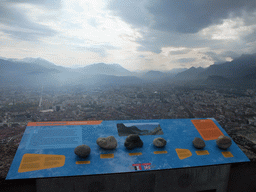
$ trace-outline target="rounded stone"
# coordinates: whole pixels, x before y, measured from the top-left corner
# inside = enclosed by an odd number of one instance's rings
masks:
[[[226,136],[221,135],[221,137],[220,135],[216,141],[217,146],[221,149],[225,149],[229,148],[232,144],[232,142],[231,138],[230,138]]]
[[[89,146],[87,145],[83,145],[85,144],[77,146],[74,150],[74,153],[80,157],[84,158],[88,156],[90,154],[91,150]]]
[[[101,148],[106,149],[115,149],[117,146],[117,141],[114,136],[111,136],[107,137],[103,138],[105,137],[99,137],[96,141],[96,142]]]
[[[204,140],[200,138],[196,137],[195,137],[193,141],[193,143],[194,147],[198,149],[202,149],[206,146]]]
[[[143,143],[139,136],[140,135],[134,134],[130,134],[126,139],[124,145],[127,149],[132,149],[138,147],[142,147],[143,145]]]
[[[157,147],[160,148],[165,146],[167,142],[164,138],[158,137],[160,138],[156,138],[153,140],[153,144]]]

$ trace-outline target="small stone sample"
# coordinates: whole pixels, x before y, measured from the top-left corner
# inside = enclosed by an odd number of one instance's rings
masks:
[[[202,149],[206,146],[204,140],[200,139],[202,138],[195,137],[193,141],[193,143],[194,147],[198,149]]]
[[[216,141],[217,146],[221,149],[226,149],[230,147],[232,143],[232,142],[231,138],[230,138],[226,136],[221,135],[221,137],[220,135]]]
[[[132,149],[138,147],[142,147],[143,145],[143,143],[139,136],[140,135],[134,134],[130,134],[126,139],[124,145],[127,149]]]
[[[91,150],[89,146],[87,145],[81,145],[77,146],[74,150],[74,153],[80,157],[84,158],[88,156],[90,154]]]
[[[115,149],[117,146],[117,141],[114,136],[108,136],[110,137],[102,138],[104,137],[99,137],[96,141],[96,142],[101,148],[106,149]]]
[[[158,137],[160,138],[156,138],[153,140],[153,144],[157,147],[160,148],[165,146],[167,142],[166,141],[164,138]]]

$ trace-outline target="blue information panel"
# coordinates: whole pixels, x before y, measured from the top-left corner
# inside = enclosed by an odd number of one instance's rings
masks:
[[[223,150],[217,147],[216,140],[220,135],[228,135],[212,117],[208,119],[171,119],[149,120],[129,120],[107,121],[83,121],[61,122],[32,122],[28,124],[6,179],[44,178],[49,177],[56,177],[86,175],[118,173],[180,168],[244,162],[250,161],[237,145],[232,140],[232,145],[227,150]],[[114,136],[119,144],[115,150],[106,150],[99,147],[96,142],[98,137]],[[143,147],[130,150],[126,149],[124,145],[125,140],[129,134],[139,134],[143,143]],[[81,158],[75,155],[74,150],[77,146],[83,144],[87,144],[91,149],[91,154],[86,158]],[[192,142],[195,137],[199,137],[205,141],[206,147],[200,150],[195,148]],[[163,148],[156,148],[153,144],[153,139],[161,137],[167,141],[167,145]]]

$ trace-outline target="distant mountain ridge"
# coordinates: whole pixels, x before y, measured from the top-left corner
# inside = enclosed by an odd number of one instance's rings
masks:
[[[175,77],[176,80],[183,80],[188,81],[194,79],[198,79],[200,78],[200,74],[206,70],[206,69],[201,67],[195,68],[196,67],[192,67],[182,72],[178,73]]]
[[[235,86],[239,87],[244,86],[256,87],[255,74],[256,76],[256,54],[246,55],[245,54],[240,57],[233,60],[234,61],[227,62],[220,64],[214,64],[206,68],[198,68],[192,67],[189,69],[176,75],[174,80],[179,81],[188,82],[195,85],[215,86],[224,87],[230,87]]]
[[[160,81],[167,76],[167,73],[164,73],[159,71],[155,71],[151,70],[152,71],[149,71],[140,77],[142,78],[142,79],[154,81]]]
[[[63,66],[58,66],[53,63],[41,58],[32,58],[28,57],[23,59],[17,60],[12,60],[15,62],[30,63],[30,64],[39,65],[43,67],[45,67],[51,69],[55,69],[61,71],[65,71],[65,70],[70,68],[61,67]]]
[[[98,63],[94,64],[88,65],[84,67],[79,69],[79,70],[85,72],[83,73],[92,74],[103,74],[107,75],[124,76],[131,76],[132,74],[133,73],[124,68],[118,64],[109,64],[101,63]]]
[[[231,61],[220,64],[215,64],[206,68],[198,67],[199,68],[192,67],[188,69],[178,69],[164,72],[162,71],[153,71],[153,70],[142,73],[131,72],[118,64],[112,64],[98,63],[85,66],[78,69],[74,69],[62,67],[41,58],[32,58],[16,59],[0,58],[0,86],[5,85],[26,86],[39,85],[43,84],[48,85],[79,85],[83,84],[108,86],[113,85],[130,85],[152,83],[165,84],[165,83],[178,85],[185,84],[204,86],[214,86],[225,87],[240,86],[245,87],[249,86],[256,88],[256,54],[244,55]]]
[[[211,75],[217,75],[229,78],[234,77],[241,77],[251,72],[251,71],[255,71],[256,67],[256,54],[251,54],[253,55],[243,55],[240,57],[230,62],[228,62],[221,64],[216,65],[212,65],[206,69],[204,73],[203,72],[202,77],[207,77]]]
[[[18,85],[28,85],[26,86],[37,84],[41,81],[47,81],[47,79],[51,80],[50,76],[52,76],[55,74],[59,73],[60,71],[56,69],[50,69],[39,65],[35,65],[31,63],[16,62],[0,59],[0,79],[2,84],[7,84],[20,86]],[[54,79],[53,81],[52,79],[52,83],[55,83]]]
[[[132,77],[133,73],[127,70],[121,66],[117,64],[108,64],[102,63],[89,65],[79,69],[73,69],[62,67],[43,59],[39,58],[10,59],[4,58],[0,58],[0,78],[1,82],[0,86],[6,86],[10,85],[21,86],[19,85],[25,86],[52,85],[56,86],[63,85],[75,85],[80,84],[97,85],[121,85],[130,84],[143,83],[143,80],[133,76]]]

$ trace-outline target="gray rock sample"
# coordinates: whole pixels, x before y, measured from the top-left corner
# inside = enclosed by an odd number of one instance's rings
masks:
[[[115,149],[117,146],[117,141],[114,136],[110,136],[108,137],[104,137],[106,138],[100,137],[96,140],[96,142],[101,148],[106,149]]]
[[[87,145],[81,145],[77,146],[74,150],[74,153],[80,157],[84,158],[88,156],[90,154],[91,150],[89,146]]]
[[[138,147],[142,147],[143,145],[143,143],[139,136],[140,135],[134,134],[132,134],[128,136],[125,141],[124,146],[128,149],[132,149]]]
[[[200,139],[202,138],[195,137],[193,141],[193,143],[194,147],[198,149],[202,149],[206,146],[204,140]]]
[[[220,135],[216,141],[217,146],[221,149],[225,149],[229,148],[232,144],[232,142],[231,138],[230,138],[226,136],[222,136],[224,135],[221,136]]]
[[[153,143],[156,147],[161,148],[165,146],[167,142],[164,138],[158,137],[160,138],[155,138],[153,141]]]

